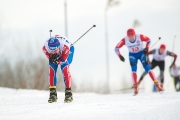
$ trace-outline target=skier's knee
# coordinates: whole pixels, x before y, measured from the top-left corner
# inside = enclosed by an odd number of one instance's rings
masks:
[[[137,66],[137,62],[130,62],[130,65],[133,66]]]
[[[149,70],[151,70],[149,63],[148,65],[147,63],[144,67],[145,70],[148,74]]]
[[[68,66],[65,66],[63,70],[62,69],[63,74],[68,74],[69,73],[69,69]]]
[[[142,63],[144,67],[145,66],[150,64],[149,63],[147,61]]]

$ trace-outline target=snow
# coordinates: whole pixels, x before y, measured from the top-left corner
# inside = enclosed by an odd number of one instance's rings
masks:
[[[136,96],[132,96],[132,94],[108,94],[82,93],[74,93],[74,101],[71,103],[63,103],[64,97],[64,92],[58,92],[58,101],[55,103],[49,103],[47,102],[49,95],[49,91],[33,90],[28,90],[18,89],[20,90],[5,88],[0,88],[0,120],[22,120],[51,120],[49,119],[56,120],[69,120],[67,119],[74,120],[180,120],[180,93],[168,93],[164,92],[163,94],[155,93],[141,93]]]

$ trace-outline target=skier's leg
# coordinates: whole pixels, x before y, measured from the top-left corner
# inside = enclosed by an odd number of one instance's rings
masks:
[[[151,70],[149,63],[148,64],[147,59],[145,55],[143,53],[140,60],[146,72],[147,73],[148,73],[153,81],[157,80],[156,79],[153,72]]]
[[[178,91],[177,84],[179,81],[179,77],[174,77],[174,84],[176,92]]]
[[[63,75],[65,83],[65,87],[67,88],[71,88],[71,81],[72,81],[70,72],[69,71],[69,65],[67,64],[66,66],[62,67],[61,68]]]
[[[130,60],[131,69],[132,73],[133,83],[136,84],[137,84],[137,77],[136,73],[137,69],[137,59],[134,57],[130,56],[129,60]]]
[[[145,72],[147,71],[144,71],[140,78],[138,82],[138,85],[140,85],[140,84],[147,73]]]
[[[49,64],[49,82],[50,96],[48,102],[50,103],[58,101],[57,100],[57,96],[56,87],[57,81],[56,74],[58,65],[57,65],[50,63]]]
[[[139,85],[143,79],[147,73],[148,72],[144,71],[140,78],[138,82]],[[150,69],[154,69],[156,66],[156,62],[153,60],[151,63],[150,67],[152,68]]]
[[[161,83],[160,85],[161,87],[162,88],[163,88],[164,80],[164,74],[165,62],[164,61],[160,61],[158,65],[160,69],[160,75],[161,81],[160,79]]]
[[[145,70],[149,75],[153,81],[156,86],[157,87],[158,91],[162,91],[162,89],[159,85],[157,80],[152,70],[151,69],[149,64],[148,63],[145,55],[142,55],[141,59],[140,59],[142,64],[143,64]]]
[[[56,86],[57,82],[56,74],[58,65],[50,63],[49,64],[49,86],[51,87],[52,86]]]
[[[177,92],[180,92],[180,76],[178,76],[178,82],[177,83],[179,87],[177,88]]]
[[[180,76],[178,76],[178,83],[179,85],[178,92],[180,92]]]
[[[70,85],[71,87],[71,75],[69,71],[70,64],[71,64],[73,60],[74,50],[74,46],[71,46],[70,49],[70,53],[68,57],[66,62],[65,63],[61,65],[61,69],[63,73],[64,78],[64,82],[67,89],[68,86],[68,89]]]
[[[61,68],[64,78],[66,90],[65,88],[65,97],[64,102],[72,102],[73,98],[71,88],[71,84],[72,80],[71,75],[69,71],[69,67],[68,60],[67,62],[62,65],[61,64]]]
[[[134,95],[138,94],[138,90],[137,77],[136,70],[137,72],[137,58],[136,60],[135,56],[129,56],[130,63],[132,72],[133,85],[134,89]]]

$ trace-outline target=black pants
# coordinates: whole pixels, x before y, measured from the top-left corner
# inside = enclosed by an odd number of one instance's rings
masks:
[[[176,77],[172,77],[174,78],[174,83],[176,91],[180,91],[180,86],[179,84],[179,88],[178,88],[175,86],[179,83],[180,84],[180,76]]]
[[[159,67],[160,71],[161,84],[162,83],[164,83],[164,73],[165,65],[165,61],[157,61],[153,59],[151,63],[151,69],[154,69],[157,65]],[[146,71],[141,75],[140,80],[141,82],[147,73],[146,72]]]

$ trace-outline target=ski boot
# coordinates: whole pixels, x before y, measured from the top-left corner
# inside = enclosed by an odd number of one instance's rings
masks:
[[[65,97],[64,101],[65,103],[69,103],[73,101],[72,91],[71,88],[66,88],[65,93]]]
[[[48,102],[50,103],[58,101],[57,100],[57,95],[56,88],[50,88],[50,96]]]
[[[138,94],[138,84],[134,84],[133,86],[134,90],[134,96]]]
[[[137,84],[137,86],[139,86],[141,82],[141,80],[139,80]],[[130,88],[134,88],[134,84],[133,86]]]
[[[159,85],[158,81],[156,80],[155,79],[154,83],[156,87],[159,92],[162,92],[163,90]]]

